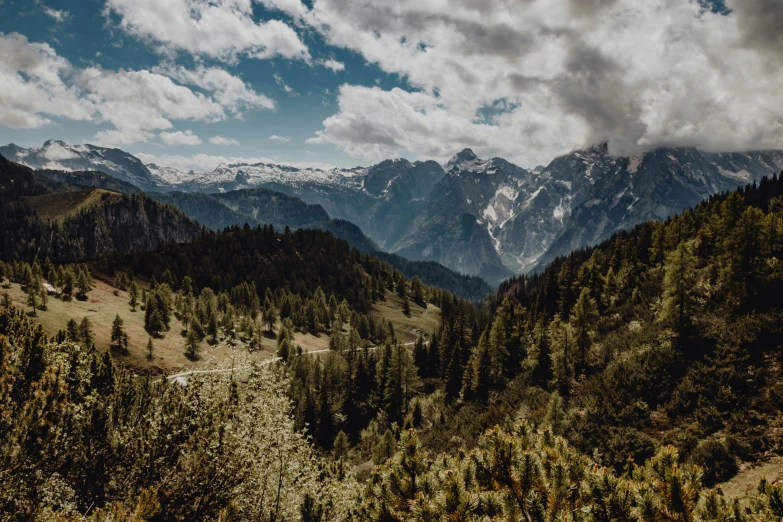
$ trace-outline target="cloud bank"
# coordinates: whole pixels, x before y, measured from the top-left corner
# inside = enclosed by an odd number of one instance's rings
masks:
[[[246,110],[275,108],[271,99],[255,91],[241,79],[221,69],[200,67],[190,70],[183,67],[163,66],[151,70],[107,70],[96,67],[77,68],[61,57],[48,44],[31,42],[22,34],[0,34],[0,122],[11,128],[35,128],[53,123],[51,117],[57,117],[106,124],[107,128],[96,133],[92,141],[105,146],[123,146],[153,139],[156,131],[167,131],[174,126],[173,121],[197,121],[212,122],[241,117]],[[179,131],[160,133],[161,140],[170,145],[193,145],[201,143],[197,137]]]
[[[315,0],[310,8],[295,0],[264,0],[268,3],[321,33],[329,44],[353,50],[385,71],[403,77],[411,88],[386,90],[347,84],[338,93],[339,112],[328,118],[311,142],[332,144],[359,159],[374,160],[409,151],[421,157],[443,157],[467,145],[483,155],[499,154],[527,164],[541,163],[569,150],[607,140],[613,154],[631,154],[663,145],[692,146],[711,151],[783,148],[783,5],[765,0],[727,0],[725,9],[713,9],[710,0],[401,0],[397,2],[352,2],[348,0]]]

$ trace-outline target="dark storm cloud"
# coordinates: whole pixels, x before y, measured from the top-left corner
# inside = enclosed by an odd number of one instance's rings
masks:
[[[728,16],[736,16],[737,20],[745,45],[759,50],[766,53],[769,58],[779,64],[783,64],[783,0],[733,0],[728,6],[734,11]]]
[[[560,99],[563,108],[570,113],[582,117],[589,123],[592,133],[591,142],[610,140],[619,152],[632,148],[632,144],[644,135],[645,126],[641,121],[641,112],[636,101],[636,96],[626,88],[623,81],[624,71],[620,64],[604,55],[598,49],[576,42],[569,50],[564,72],[553,84],[553,89]]]

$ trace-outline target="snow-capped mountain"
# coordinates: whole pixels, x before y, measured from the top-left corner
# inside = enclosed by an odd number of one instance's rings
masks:
[[[120,150],[50,141],[41,148],[0,147],[1,155],[34,167],[99,170],[148,190],[217,193],[260,187],[297,197],[309,204],[320,205],[331,217],[356,223],[382,249],[415,260],[432,260],[464,273],[480,276],[492,282],[545,265],[559,254],[602,241],[615,232],[649,219],[664,219],[716,193],[783,171],[783,151],[713,154],[685,148],[664,148],[631,157],[612,157],[604,145],[573,152],[553,160],[548,166],[527,170],[500,158],[482,159],[466,148],[442,165],[432,161],[387,160],[367,168],[321,170],[266,163],[221,165],[212,172],[194,173],[152,164],[145,166],[136,158]]]
[[[146,165],[153,177],[161,187],[170,187],[182,190],[217,192],[256,187],[271,183],[301,184],[356,185],[355,178],[364,174],[366,169],[334,169],[330,170],[310,169],[302,169],[286,165],[259,163],[255,164],[240,163],[236,164],[221,164],[214,171],[196,173],[192,171],[186,173],[174,168],[150,164]]]
[[[39,168],[66,171],[100,171],[132,184],[144,190],[154,189],[157,185],[150,172],[143,162],[131,154],[115,148],[105,148],[87,144],[81,145],[71,145],[62,141],[50,140],[44,143],[42,147],[23,148],[13,144],[0,147],[0,154],[10,160],[27,165],[32,168]]]
[[[383,248],[414,260],[433,260],[459,271],[497,281],[513,273],[521,273],[551,261],[557,255],[606,239],[613,233],[648,219],[663,219],[714,194],[783,170],[783,152],[712,154],[684,148],[659,149],[633,157],[612,157],[604,144],[557,158],[547,166],[528,171],[501,158],[481,159],[466,148],[442,166],[434,162],[411,162],[401,159],[385,161],[368,168],[321,171],[274,165],[225,165],[212,172],[195,175],[184,187],[189,190],[215,191],[260,186],[293,195],[309,203],[322,205],[331,216],[352,221]]]

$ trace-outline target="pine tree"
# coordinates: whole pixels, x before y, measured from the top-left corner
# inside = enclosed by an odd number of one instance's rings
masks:
[[[274,328],[277,320],[277,312],[271,302],[269,301],[265,303],[263,311],[263,318],[269,332],[274,332]]]
[[[537,324],[534,331],[534,335],[536,342],[535,356],[533,370],[531,377],[533,383],[545,388],[547,388],[553,374],[551,354],[551,349],[543,325]]]
[[[70,319],[67,323],[66,328],[66,334],[68,339],[75,342],[79,340],[80,337],[79,332],[79,327],[77,323],[74,319]]]
[[[131,310],[135,312],[138,304],[138,294],[139,292],[137,283],[135,281],[131,281],[129,288],[129,303]]]
[[[347,458],[348,452],[350,445],[349,440],[346,434],[341,430],[340,430],[335,438],[333,448],[333,458],[338,461]]]
[[[39,293],[39,309],[43,311],[47,309],[48,299],[48,293],[46,289],[42,287],[41,286]]]
[[[325,375],[321,380],[321,382],[318,393],[318,400],[317,423],[315,434],[315,438],[319,446],[327,450],[331,449],[334,433],[334,420],[333,415],[329,401],[329,389]]]
[[[407,348],[403,345],[398,343],[391,350],[387,374],[384,395],[386,410],[389,415],[389,421],[400,423],[407,412],[407,408],[418,383],[417,372]]]
[[[426,306],[423,290],[424,285],[418,276],[414,276],[411,280],[411,297],[414,302],[423,307]]]
[[[695,302],[692,292],[695,285],[695,269],[696,261],[689,243],[683,242],[672,252],[666,256],[664,285],[661,314],[661,319],[672,325],[678,333],[684,333],[690,325],[691,317]]]
[[[92,347],[94,340],[91,321],[85,316],[80,323],[78,329],[78,338],[84,343],[86,347]]]
[[[91,283],[89,273],[86,268],[83,268],[78,271],[76,282],[77,290],[77,298],[83,300],[87,299],[87,294],[91,289]]]
[[[122,318],[117,314],[112,324],[111,335],[111,342],[117,346],[121,346],[124,334],[124,330],[123,328],[124,322]]]
[[[192,328],[189,328],[186,336],[185,349],[185,355],[191,360],[197,360],[199,357],[199,352],[198,339],[195,333]]]
[[[32,291],[28,286],[27,305],[31,307],[33,316],[37,315],[36,311],[38,306],[38,296],[36,291]]]
[[[153,340],[151,336],[148,338],[147,349],[147,359],[150,361],[154,360],[153,359],[153,353],[154,349]]]
[[[488,335],[485,331],[481,335],[477,345],[472,352],[471,359],[465,372],[463,379],[463,396],[466,400],[470,400],[474,399],[483,401],[487,399],[490,390],[493,386],[492,365]]]
[[[592,345],[592,331],[598,319],[598,314],[596,302],[591,296],[588,288],[583,288],[572,311],[571,318],[571,322],[575,331],[575,344],[577,352],[577,370],[581,372],[585,371],[587,367],[587,357]]]

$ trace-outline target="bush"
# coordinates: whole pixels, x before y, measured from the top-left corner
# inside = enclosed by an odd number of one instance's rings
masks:
[[[700,466],[704,468],[704,474],[703,481],[706,486],[711,487],[720,482],[726,481],[735,475],[738,471],[738,466],[735,457],[723,442],[715,439],[709,439],[701,442],[691,454],[689,458],[689,462]]]
[[[604,456],[605,464],[614,466],[615,469],[619,471],[623,470],[629,460],[638,465],[643,464],[645,460],[650,458],[656,453],[656,443],[654,439],[646,434],[632,427],[624,426],[626,427],[612,428],[609,431],[609,440],[606,445],[607,451]]]

